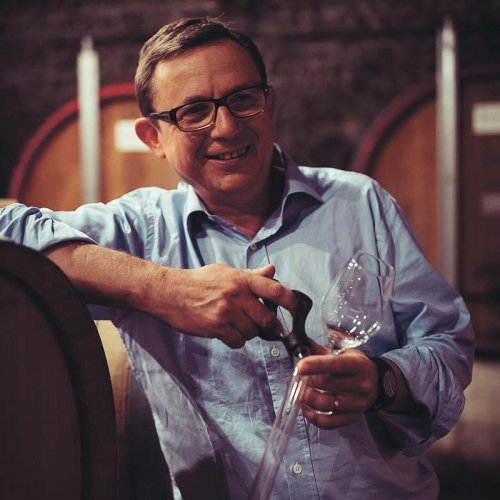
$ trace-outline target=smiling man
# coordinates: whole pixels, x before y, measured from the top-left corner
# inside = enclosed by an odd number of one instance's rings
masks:
[[[305,358],[298,367],[311,381],[274,487],[274,499],[336,499],[437,498],[438,480],[423,453],[456,423],[464,406],[464,389],[470,381],[473,352],[473,335],[467,310],[458,294],[434,271],[424,257],[394,199],[367,176],[338,170],[300,167],[273,142],[274,88],[269,85],[262,57],[250,38],[214,19],[184,19],[164,27],[142,47],[136,78],[137,97],[143,117],[136,121],[136,134],[185,181],[173,191],[145,187],[108,203],[86,205],[73,212],[57,212],[14,204],[1,211],[0,226],[3,235],[42,251],[61,266],[90,303],[109,306],[94,309],[94,314],[112,319],[119,328],[137,376],[150,402],[163,451],[183,498],[246,499],[257,470],[268,435],[293,366],[281,342],[265,340],[283,328],[263,302],[268,300],[294,313],[297,289],[314,301],[305,325],[316,355]],[[327,352],[321,328],[320,303],[334,276],[355,253],[362,251],[374,254],[395,268],[395,291],[379,332],[368,344],[335,357]]]
[[[250,53],[235,40],[227,39],[216,40],[199,47],[192,48],[172,59],[164,60],[157,65],[147,93],[151,95],[141,107],[146,117],[137,121],[136,130],[138,135],[156,155],[167,160],[168,164],[188,183],[192,186],[208,210],[224,218],[250,236],[255,235],[279,201],[271,194],[270,173],[273,144],[273,128],[274,88],[267,86],[265,73],[259,71]],[[143,55],[158,50],[155,43],[163,37],[161,32],[143,48]],[[140,66],[137,78],[139,89],[142,75]]]

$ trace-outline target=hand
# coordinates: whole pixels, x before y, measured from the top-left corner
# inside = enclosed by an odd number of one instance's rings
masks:
[[[332,355],[328,349],[312,341],[314,355],[305,358],[299,363],[298,368],[300,374],[309,376],[308,385],[304,393],[302,401],[302,411],[304,416],[318,427],[324,429],[331,429],[351,424],[357,421],[376,400],[378,373],[374,363],[360,351],[353,349],[346,349],[341,355]],[[318,414],[316,410],[323,412],[333,414]]]
[[[242,270],[219,264],[214,264],[192,270],[168,270],[168,276],[157,285],[159,296],[155,299],[156,305],[152,313],[174,328],[187,334],[208,338],[217,338],[233,349],[242,347],[246,341],[256,336],[263,330],[272,333],[279,333],[281,326],[276,317],[258,298],[263,298],[293,311],[296,301],[295,294],[289,289],[273,279],[275,268],[271,265],[255,270]],[[157,301],[166,291],[169,295],[163,304]]]

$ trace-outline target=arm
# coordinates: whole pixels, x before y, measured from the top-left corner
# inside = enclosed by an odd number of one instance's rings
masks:
[[[273,332],[280,327],[276,317],[257,299],[261,297],[279,304],[288,309],[293,309],[295,302],[295,294],[272,278],[275,269],[271,266],[250,272],[221,265],[211,265],[192,270],[176,269],[162,266],[113,250],[90,244],[71,242],[50,247],[44,253],[61,268],[83,294],[88,302],[127,308],[133,308],[152,315],[176,329],[191,335],[210,338],[218,338],[232,348],[239,348],[248,340],[256,336],[261,329]]]
[[[294,306],[295,296],[289,289],[271,279],[275,270],[271,265],[251,273],[221,265],[212,265],[190,270],[168,267],[153,263],[144,248],[155,221],[147,217],[155,210],[175,212],[174,205],[159,206],[156,198],[163,195],[163,191],[140,190],[106,205],[94,204],[83,206],[73,212],[56,212],[46,209],[29,208],[19,204],[14,204],[0,211],[0,234],[24,245],[45,253],[66,273],[88,302],[125,308],[133,308],[152,315],[179,331],[196,336],[218,338],[231,347],[240,347],[247,340],[258,334],[260,328],[272,330],[277,327],[276,319],[258,299],[262,297],[290,309]],[[129,254],[146,258],[134,257]]]

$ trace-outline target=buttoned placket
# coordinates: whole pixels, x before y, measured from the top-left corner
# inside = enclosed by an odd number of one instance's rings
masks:
[[[272,262],[272,252],[269,247],[274,230],[270,228],[260,232],[253,240],[249,241],[247,237],[239,232],[231,225],[213,215],[210,219],[214,229],[220,234],[224,234],[227,239],[223,245],[219,245],[214,257],[220,262],[224,262],[235,267],[250,269],[260,268]],[[285,472],[286,479],[291,498],[298,500],[318,498],[317,490],[310,453],[305,419],[299,413],[296,429],[287,449],[284,460],[287,465]],[[260,339],[255,339],[260,343],[263,362],[265,366],[274,412],[277,413],[286,390],[286,383],[292,372],[292,362],[283,344],[276,342],[271,342]]]

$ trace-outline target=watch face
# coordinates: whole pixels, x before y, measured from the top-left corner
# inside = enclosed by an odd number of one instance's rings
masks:
[[[384,391],[386,394],[388,398],[394,398],[396,394],[396,378],[394,372],[391,371],[393,370],[389,370],[384,373],[383,381],[383,385]]]

